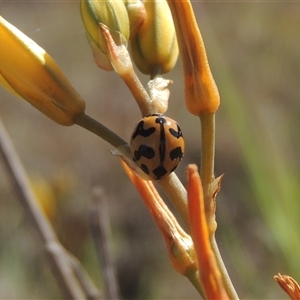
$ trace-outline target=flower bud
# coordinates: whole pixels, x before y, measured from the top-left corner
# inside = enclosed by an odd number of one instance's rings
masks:
[[[108,70],[114,70],[107,54],[107,50],[106,41],[99,28],[99,23],[106,25],[109,29],[115,43],[118,45],[122,44],[129,40],[130,31],[128,14],[123,0],[81,0],[80,5],[81,16],[87,32],[87,36],[93,51],[95,61],[99,67]]]
[[[15,27],[1,17],[0,18],[0,73],[4,80],[0,80],[10,91],[12,90],[54,121],[62,125],[72,125],[77,115],[84,114],[85,106],[85,102],[75,90],[52,58],[39,46]]]
[[[132,39],[137,33],[143,24],[146,18],[146,12],[145,7],[142,1],[140,0],[124,0],[125,5],[127,10],[130,24],[130,39]]]
[[[4,78],[1,74],[0,72],[0,85],[6,89],[6,90],[12,94],[17,97],[21,97],[20,96],[10,85]]]
[[[132,56],[138,68],[142,73],[154,76],[155,75],[169,72],[174,66],[178,57],[178,49],[176,35],[172,17],[168,4],[166,0],[146,0],[144,3],[146,11],[146,18],[142,26],[134,38],[132,39],[131,44]]]
[[[185,83],[185,98],[186,106],[189,112],[194,115],[199,116],[207,114],[212,114],[216,112],[220,104],[220,98],[219,93],[210,69],[202,36],[197,24],[192,5],[190,1],[174,1],[168,0],[171,9],[174,17],[174,21],[176,29],[178,42],[183,68]]]

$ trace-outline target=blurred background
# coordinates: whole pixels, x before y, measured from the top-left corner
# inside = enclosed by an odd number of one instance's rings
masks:
[[[221,105],[216,117],[216,176],[226,173],[217,200],[217,241],[239,296],[243,299],[288,299],[272,278],[278,272],[290,275],[300,282],[300,241],[299,236],[300,212],[300,134],[299,130],[300,100],[299,81],[300,75],[299,2],[260,2],[192,1],[203,37],[212,71],[221,94]],[[198,294],[187,280],[176,273],[170,265],[163,240],[138,195],[124,173],[117,158],[110,154],[110,145],[78,126],[66,127],[59,126],[30,106],[0,89],[0,115],[34,186],[63,245],[80,260],[99,287],[103,290],[102,275],[97,262],[88,222],[92,187],[99,186],[104,188],[109,204],[114,252],[123,299],[199,299]],[[42,1],[0,1],[0,14],[44,48],[58,63],[76,89],[86,101],[88,113],[127,140],[140,116],[139,110],[125,85],[114,72],[106,72],[96,68],[80,17],[78,1]],[[60,299],[62,295],[50,270],[34,228],[24,212],[0,161],[0,299]],[[199,163],[200,130],[198,118],[190,115],[184,105],[181,65],[179,60],[176,68],[165,77],[173,80],[168,115],[177,120],[182,127],[186,142],[185,158],[176,172],[185,185],[185,167],[190,163]],[[146,84],[148,78],[139,73],[142,82]]]

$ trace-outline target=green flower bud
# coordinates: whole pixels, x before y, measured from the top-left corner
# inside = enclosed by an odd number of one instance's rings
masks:
[[[142,26],[136,35],[131,41],[132,57],[138,68],[142,73],[152,75],[152,76],[169,72],[175,66],[178,56],[178,48],[176,34],[170,9],[166,0],[145,0],[144,4],[146,11],[146,18]]]
[[[99,23],[106,25],[109,29],[115,43],[119,45],[129,40],[130,32],[130,28],[128,14],[123,0],[81,0],[80,5],[81,16],[86,29],[89,42],[93,51],[95,61],[99,67],[108,70],[114,70],[110,63],[107,50],[106,41],[99,28]]]

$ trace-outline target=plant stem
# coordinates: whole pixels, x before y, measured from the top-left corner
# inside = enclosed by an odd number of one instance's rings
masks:
[[[149,95],[143,86],[133,69],[132,67],[126,74],[120,74],[123,80],[131,92],[135,99],[141,111],[141,113],[143,117],[151,113],[153,113],[152,108],[152,101]]]
[[[225,265],[222,258],[217,244],[215,239],[215,235],[214,234],[211,238],[211,243],[212,249],[215,255],[218,266],[222,277],[224,286],[226,290],[227,294],[231,300],[239,300],[238,294],[237,293],[231,281],[230,277],[228,273]]]
[[[44,245],[47,254],[53,267],[57,282],[62,290],[66,299],[81,299],[85,296],[73,272],[72,268],[68,262],[68,254],[59,242],[48,220],[39,205],[31,189],[25,172],[12,143],[2,123],[0,121],[0,154],[3,158],[3,161],[9,175],[14,186],[14,189],[20,201],[28,215],[30,220],[32,221],[37,232]]]
[[[181,217],[188,229],[190,227],[188,215],[187,198],[187,192],[175,173],[171,173],[170,175],[161,180],[157,181],[157,183],[161,186],[168,198],[179,213]]]
[[[103,298],[103,297],[102,293],[100,293],[92,281],[89,275],[80,262],[77,258],[70,253],[66,252],[67,257],[69,262],[76,277],[80,283],[82,288],[84,291],[86,295],[87,300],[98,300]]]
[[[215,219],[216,203],[215,197],[219,187],[216,183],[214,172],[215,146],[215,114],[206,114],[200,114],[201,128],[201,157],[200,174],[203,190],[205,210],[206,218],[210,236],[211,236],[215,233],[217,226]]]
[[[211,114],[200,114],[201,128],[201,157],[200,174],[203,187],[204,191],[204,195],[208,195],[207,190],[214,179],[214,170],[215,148],[215,113]]]
[[[127,142],[105,126],[88,115],[86,114],[82,114],[78,116],[77,116],[75,121],[75,125],[76,124],[84,128],[100,137],[113,146],[117,148],[119,147],[127,144]]]
[[[116,300],[121,299],[119,292],[119,288],[116,276],[115,266],[113,257],[113,253],[110,241],[111,239],[111,231],[110,224],[109,215],[106,198],[102,189],[98,187],[94,189],[93,194],[94,201],[90,210],[90,225],[93,238],[99,262],[103,273],[105,289],[105,295],[107,299],[112,300]]]
[[[215,196],[216,192],[214,183],[215,179],[214,172],[215,148],[215,113],[211,114],[203,114],[200,116],[201,126],[201,171],[200,171],[203,188],[205,207],[206,216],[208,225],[215,223]],[[228,295],[230,299],[239,299],[228,273],[218,248],[215,238],[215,234],[211,231],[210,233],[211,245],[217,261],[218,266],[222,276],[224,285]]]
[[[133,159],[128,143],[112,131],[102,124],[86,114],[78,115],[74,123],[95,134],[116,148],[111,151],[112,155],[120,156],[132,169],[138,168]]]
[[[128,87],[135,99],[140,109],[143,117],[151,112],[152,100],[140,81],[133,68],[132,62],[129,53],[127,49],[123,44],[118,46],[115,43],[112,37],[108,28],[104,24],[100,24],[100,29],[106,40],[110,59],[113,66],[115,70],[125,83]]]

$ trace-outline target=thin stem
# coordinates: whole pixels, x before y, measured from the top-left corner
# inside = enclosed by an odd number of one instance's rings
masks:
[[[207,195],[205,188],[208,189],[210,185],[214,179],[214,170],[215,148],[215,113],[211,114],[200,114],[201,128],[201,157],[200,174],[203,187],[204,191],[204,195]]]
[[[119,147],[128,144],[124,140],[112,131],[91,117],[85,114],[80,114],[82,115],[77,116],[75,121],[75,125],[76,124],[80,126],[97,135],[106,141],[110,144],[117,148]]]
[[[72,267],[73,271],[80,283],[82,288],[86,294],[87,300],[96,300],[103,299],[103,295],[101,295],[90,278],[89,274],[86,271],[83,267],[79,260],[74,256],[67,252],[66,255],[68,256],[69,262]]]
[[[205,211],[207,222],[209,229],[210,236],[214,235],[217,225],[215,220],[216,202],[215,198],[219,188],[218,183],[216,186],[216,180],[214,174],[215,145],[215,113],[210,114],[206,113],[200,115],[201,127],[201,157],[200,174],[203,190],[204,199]]]
[[[111,237],[111,233],[109,217],[107,202],[103,192],[100,188],[94,189],[94,202],[90,211],[90,223],[92,234],[96,248],[97,253],[100,264],[103,271],[104,280],[105,284],[105,291],[107,299],[114,300],[121,299],[119,293],[119,288],[115,272],[115,267],[112,252],[110,241]]]
[[[222,258],[217,244],[215,238],[214,234],[211,238],[211,243],[212,249],[215,255],[219,269],[220,270],[223,281],[227,294],[231,300],[239,300],[238,294],[237,293],[233,285]]]
[[[199,272],[198,270],[196,271],[193,270],[193,272],[187,273],[185,275],[189,280],[191,283],[201,296],[204,300],[204,292],[199,279]]]
[[[121,77],[128,87],[133,95],[141,111],[143,117],[147,115],[152,112],[152,101],[149,95],[143,86],[133,69],[132,67],[126,74],[121,74]]]
[[[171,202],[180,215],[182,219],[189,230],[190,225],[189,224],[187,197],[187,192],[175,173],[171,173],[170,175],[161,180],[157,181],[157,183],[161,186],[168,198]]]
[[[75,300],[84,298],[84,294],[75,276],[71,267],[68,263],[68,259],[66,258],[65,251],[59,242],[50,224],[38,203],[31,189],[24,169],[9,137],[1,121],[0,124],[0,155],[1,155],[8,174],[14,186],[14,189],[20,201],[37,231],[40,238],[45,246],[49,258],[54,269],[57,281],[61,288],[66,298]]]
[[[120,156],[130,166],[134,169],[138,168],[136,164],[133,160],[130,149],[128,143],[112,131],[102,124],[86,114],[83,114],[76,117],[75,124],[76,124],[95,134],[116,148],[111,151],[112,155]]]
[[[215,179],[214,172],[215,148],[215,114],[203,114],[200,116],[201,126],[201,173],[201,180],[203,185],[203,189],[205,206],[205,210],[207,218],[207,222],[209,225],[215,222],[215,201],[216,187],[214,184]],[[210,233],[211,245],[217,261],[218,266],[222,276],[224,285],[228,295],[232,299],[239,299],[230,278],[220,253],[215,239],[215,234],[211,231]],[[211,228],[217,228],[212,226]]]
[[[151,110],[152,105],[152,101],[149,95],[143,86],[138,77],[134,71],[133,67],[129,53],[127,49],[123,44],[119,45],[116,45],[113,39],[107,26],[100,24],[100,29],[106,40],[109,54],[111,62],[114,67],[115,71],[118,73],[130,90],[136,101],[141,111],[142,116],[146,116]]]

